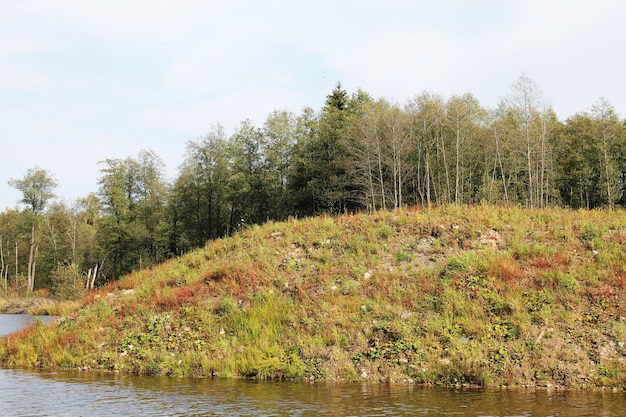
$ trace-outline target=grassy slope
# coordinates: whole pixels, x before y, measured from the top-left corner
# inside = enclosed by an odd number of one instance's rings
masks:
[[[357,381],[413,381],[418,383],[587,387],[604,386],[626,388],[626,279],[626,212],[534,210],[482,206],[394,212],[292,221],[251,228],[231,238],[212,242],[205,248],[155,268],[135,273],[91,295],[79,309],[54,326],[37,325],[0,341],[1,366],[83,368],[171,375],[278,378]]]

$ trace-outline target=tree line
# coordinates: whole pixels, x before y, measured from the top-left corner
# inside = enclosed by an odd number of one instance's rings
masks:
[[[273,110],[260,127],[245,119],[230,136],[221,125],[214,125],[204,137],[187,143],[185,158],[174,181],[165,181],[163,161],[153,152],[145,149],[135,157],[102,160],[98,191],[69,204],[55,199],[56,182],[52,174],[35,166],[23,178],[10,180],[9,184],[23,193],[24,210],[10,209],[0,214],[0,276],[3,293],[29,294],[37,289],[65,299],[78,296],[88,287],[158,263],[203,245],[210,240],[227,236],[247,225],[295,217],[395,209],[405,206],[458,205],[482,203],[540,208],[554,206],[591,209],[626,206],[626,124],[605,99],[599,99],[589,110],[560,121],[540,89],[528,78],[522,75],[495,109],[485,109],[471,93],[445,99],[437,93],[422,92],[403,104],[375,97],[360,89],[350,95],[339,83],[328,95],[320,111],[305,107],[299,114],[284,110]]]

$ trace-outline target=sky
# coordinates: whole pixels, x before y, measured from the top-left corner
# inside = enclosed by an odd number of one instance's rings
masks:
[[[615,0],[385,0],[246,1],[235,0],[0,0],[0,209],[20,207],[21,193],[7,184],[10,179],[22,179],[30,167],[47,170],[59,184],[55,191],[60,200],[70,203],[97,190],[104,159],[136,158],[141,150],[151,150],[164,161],[166,178],[173,181],[184,158],[187,143],[199,139],[220,123],[230,134],[247,118],[260,127],[272,110],[289,110],[297,114],[306,106],[319,110],[338,81],[349,94],[360,88],[377,98],[382,97],[402,104],[426,90],[447,97],[471,92],[485,108],[495,108],[522,75],[530,78],[552,105],[560,120],[589,110],[601,97],[608,101],[622,119],[626,113],[626,54],[622,53],[626,34],[626,2]]]

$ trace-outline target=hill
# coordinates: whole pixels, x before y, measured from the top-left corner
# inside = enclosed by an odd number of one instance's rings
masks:
[[[312,218],[251,227],[230,238],[213,241],[203,248],[149,270],[141,270],[89,295],[75,311],[51,325],[39,324],[0,340],[0,365],[11,367],[74,368],[177,376],[281,378],[301,380],[410,382],[441,385],[600,387],[626,388],[626,310],[626,211],[532,210],[486,206],[394,211],[363,215]]]

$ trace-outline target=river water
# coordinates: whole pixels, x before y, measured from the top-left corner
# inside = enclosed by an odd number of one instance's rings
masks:
[[[50,316],[33,316],[22,314],[0,314],[0,337],[4,336],[10,333],[18,330],[37,320],[41,320],[45,323],[49,322],[55,318]]]
[[[426,388],[412,385],[292,383],[288,382],[259,382],[235,380],[189,379],[146,377],[125,374],[106,374],[91,372],[61,372],[0,369],[0,416],[261,416],[439,416],[443,415],[466,416],[526,417],[530,416],[609,417],[626,415],[626,393],[588,391],[459,389]]]
[[[444,415],[467,416],[595,416],[624,416],[626,411],[625,393],[560,391],[486,390],[471,389],[461,390],[417,387],[408,385],[314,384],[277,382],[263,383],[246,381],[141,377],[124,374],[105,374],[73,372],[38,372],[14,370],[0,370],[0,416],[319,416],[440,416]]]

